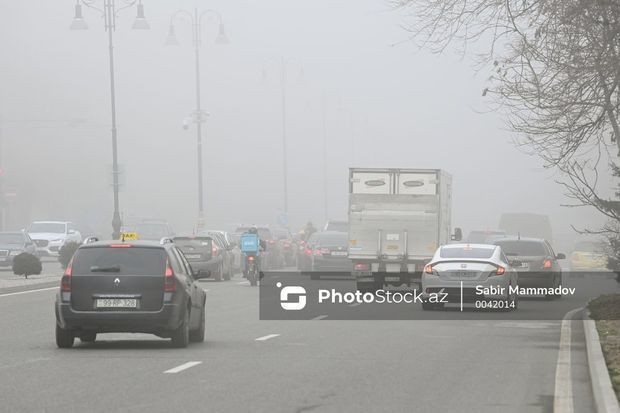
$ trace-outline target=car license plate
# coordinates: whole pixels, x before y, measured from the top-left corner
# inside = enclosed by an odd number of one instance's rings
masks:
[[[96,299],[95,306],[96,304],[96,308],[137,308],[138,300],[134,298],[130,299],[122,298],[107,298],[103,299]]]
[[[388,276],[383,279],[387,282],[398,282],[400,281],[400,277],[392,277]]]
[[[332,254],[334,256],[347,256],[347,252],[345,251],[333,251]]]
[[[185,254],[185,257],[189,259],[197,259],[201,258],[201,254]]]
[[[470,279],[478,277],[476,272],[464,271],[453,272],[453,277],[461,279]]]
[[[520,268],[524,270],[528,270],[529,268],[529,263],[525,262],[522,262]]]

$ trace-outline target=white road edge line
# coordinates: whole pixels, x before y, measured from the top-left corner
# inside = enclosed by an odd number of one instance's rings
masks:
[[[202,364],[202,361],[191,361],[178,366],[168,370],[164,371],[165,374],[175,374],[195,366]]]
[[[270,339],[273,338],[280,336],[280,334],[268,334],[270,335],[263,336],[255,339],[255,341],[265,341]]]
[[[571,352],[572,332],[571,328],[572,316],[583,309],[579,308],[570,311],[562,318],[558,356],[556,368],[554,398],[554,413],[574,413],[572,385],[571,362]]]
[[[328,315],[320,315],[311,319],[314,320],[320,320],[324,319],[328,317]]]
[[[58,290],[59,287],[50,287],[48,288],[36,289],[18,292],[10,293],[0,294],[0,297],[10,296],[19,295],[30,293],[45,291],[54,290]]]

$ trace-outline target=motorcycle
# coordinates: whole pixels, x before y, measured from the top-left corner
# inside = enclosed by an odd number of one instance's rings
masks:
[[[258,259],[257,255],[253,254],[246,254],[246,277],[250,283],[251,286],[257,286],[258,281],[260,276],[259,273]]]

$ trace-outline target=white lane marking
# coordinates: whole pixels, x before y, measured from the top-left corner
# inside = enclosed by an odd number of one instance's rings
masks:
[[[351,307],[356,307],[362,304],[360,303],[355,303],[348,305]]]
[[[463,312],[463,281],[461,281],[460,284],[460,311]]]
[[[263,336],[255,339],[255,341],[265,341],[270,339],[273,338],[280,336],[280,334],[268,334],[270,335]]]
[[[582,307],[568,312],[564,317],[562,321],[558,356],[556,368],[554,399],[554,407],[553,411],[556,413],[573,413],[574,410],[573,405],[572,380],[571,369],[571,328],[572,316],[576,313],[582,310]]]
[[[0,297],[10,296],[19,295],[37,292],[54,290],[58,290],[59,287],[52,287],[48,288],[38,289],[24,291],[12,293],[0,294]]]
[[[241,282],[237,282],[237,285],[248,285],[250,284],[249,281],[245,281]]]
[[[164,371],[164,373],[171,374],[179,373],[180,372],[203,363],[201,362],[203,361],[191,361],[178,366],[173,368],[166,371]]]
[[[311,319],[314,320],[320,320],[324,319],[328,317],[328,315],[320,315]]]

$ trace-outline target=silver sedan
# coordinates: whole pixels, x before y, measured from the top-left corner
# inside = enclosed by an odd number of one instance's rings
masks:
[[[518,273],[512,266],[516,264],[509,261],[500,246],[481,244],[450,244],[438,248],[432,259],[425,267],[422,276],[423,310],[430,310],[443,308],[447,304],[460,304],[481,309],[494,309],[508,311],[517,309]]]

